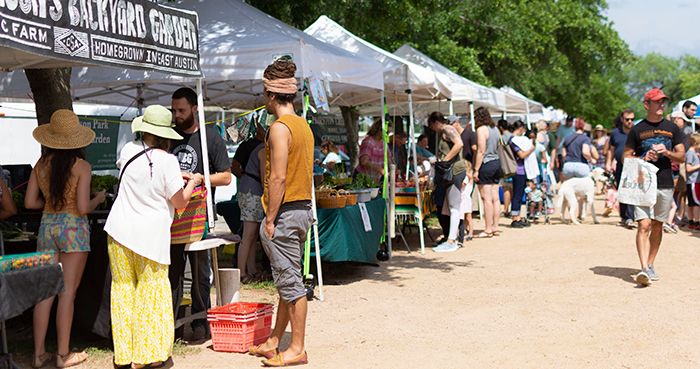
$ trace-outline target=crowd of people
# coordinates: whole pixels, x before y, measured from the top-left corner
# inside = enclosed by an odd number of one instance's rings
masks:
[[[473,119],[475,131],[467,124],[460,124],[457,119],[434,112],[428,117],[428,126],[438,137],[434,178],[434,200],[443,234],[433,248],[434,252],[452,252],[474,237],[486,239],[500,234],[500,217],[510,218],[510,228],[525,228],[542,215],[554,211],[545,204],[556,188],[557,184],[573,178],[588,178],[598,182],[598,194],[615,191],[621,184],[625,158],[636,158],[650,162],[657,167],[657,200],[653,208],[619,203],[620,226],[637,230],[636,242],[642,269],[635,279],[642,286],[660,278],[654,267],[663,232],[678,232],[680,226],[692,231],[700,230],[698,207],[700,203],[700,159],[698,155],[700,134],[695,132],[693,122],[698,107],[693,101],[686,101],[680,110],[668,116],[662,115],[669,99],[660,89],[652,89],[643,97],[647,116],[635,123],[635,112],[630,109],[623,110],[614,120],[614,127],[609,133],[601,124],[588,131],[584,119],[567,117],[563,123],[539,121],[531,131],[521,120],[509,121],[502,118],[496,123],[486,108],[476,108]],[[478,189],[483,208],[484,230],[475,235],[471,220],[472,206],[472,190],[475,184]],[[428,135],[419,136],[417,152],[422,159],[433,154],[426,149]],[[507,160],[506,150],[510,150],[514,167],[511,174],[501,160]],[[615,204],[613,200],[603,214],[609,217]],[[522,211],[523,204],[527,204],[525,216]],[[605,175],[595,177],[596,171]]]

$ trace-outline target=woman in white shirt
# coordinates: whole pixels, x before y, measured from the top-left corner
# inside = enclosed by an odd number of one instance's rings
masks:
[[[171,292],[168,276],[168,266],[170,262],[170,230],[175,210],[186,207],[194,188],[202,183],[202,175],[181,173],[178,161],[169,151],[170,141],[183,139],[172,128],[172,116],[169,110],[158,104],[145,109],[144,116],[134,119],[131,130],[135,133],[140,132],[140,138],[126,144],[121,150],[117,165],[120,169],[120,182],[117,196],[104,228],[108,235],[108,249],[112,274],[111,295],[111,315],[114,350],[114,365],[119,366],[130,366],[134,369],[157,366],[170,359],[174,337],[174,322]]]

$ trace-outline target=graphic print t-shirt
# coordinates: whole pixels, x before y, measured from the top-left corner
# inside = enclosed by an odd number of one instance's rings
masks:
[[[177,131],[184,139],[174,142],[172,152],[177,158],[182,172],[187,172],[204,174],[202,155],[199,131],[191,134],[187,134]],[[215,127],[207,127],[207,143],[209,162],[209,173],[212,174],[227,171],[230,167],[230,161],[229,161],[225,144],[223,140],[218,134]]]
[[[652,123],[644,119],[632,128],[629,133],[627,138],[626,147],[634,149],[634,155],[638,157],[644,157],[654,144],[663,144],[667,150],[672,151],[675,146],[682,143],[682,135],[679,128],[676,125],[665,119],[656,123]],[[658,168],[657,177],[657,188],[662,189],[670,189],[674,188],[671,160],[667,157],[660,155],[658,160],[654,162],[650,162]]]

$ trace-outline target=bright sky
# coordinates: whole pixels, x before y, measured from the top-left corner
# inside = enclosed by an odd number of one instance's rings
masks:
[[[700,33],[695,18],[700,12],[700,1],[696,0],[608,0],[608,17],[614,24],[615,29],[628,44],[635,54],[641,55],[651,52],[657,52],[667,56],[675,57],[685,54],[689,54],[700,57]]]

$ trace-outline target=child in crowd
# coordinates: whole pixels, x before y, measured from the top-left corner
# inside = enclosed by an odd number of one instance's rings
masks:
[[[700,148],[700,133],[694,133],[689,136],[689,147],[686,153],[686,163],[685,161],[687,176],[687,199],[689,224],[688,228],[692,230],[700,230],[700,209],[697,207],[700,206],[700,158],[698,155],[698,151]]]
[[[543,211],[544,195],[543,191],[537,186],[533,180],[529,180],[527,184],[528,188],[526,188],[525,192],[527,197],[528,209],[528,216],[529,220],[533,220],[537,219],[541,215]]]

